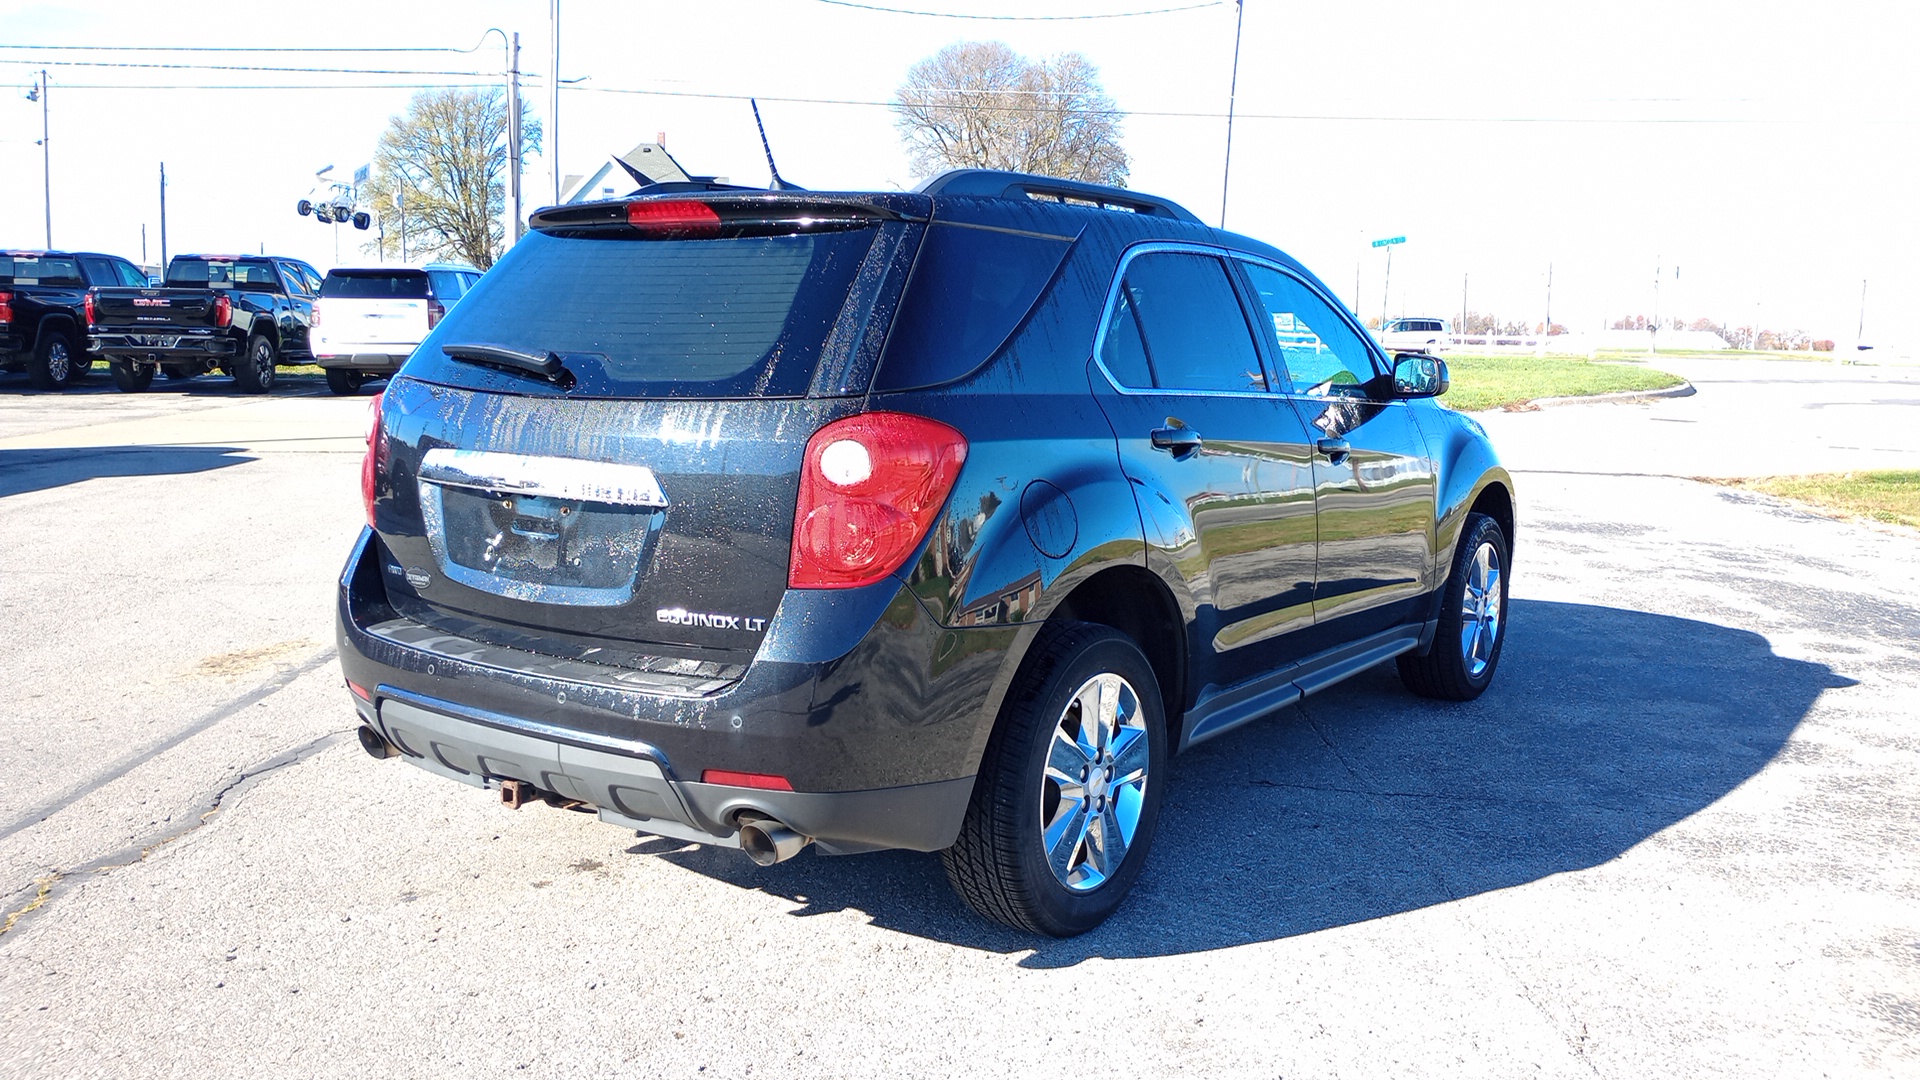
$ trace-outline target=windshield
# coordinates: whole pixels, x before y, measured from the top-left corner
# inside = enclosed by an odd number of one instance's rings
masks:
[[[773,397],[805,395],[827,335],[833,327],[877,230],[871,228],[793,235],[674,241],[559,237],[535,232],[520,241],[449,313],[405,367],[412,377],[462,386],[542,393],[537,381],[521,379],[506,383],[488,369],[448,359],[442,345],[488,343],[535,355],[557,354],[575,378],[581,395],[652,397]]]

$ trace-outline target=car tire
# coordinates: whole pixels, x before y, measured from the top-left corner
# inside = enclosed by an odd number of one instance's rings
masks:
[[[160,369],[168,380],[177,381],[191,380],[197,377],[202,371],[198,364],[192,363],[163,364]]]
[[[325,372],[327,384],[331,392],[337,395],[353,395],[359,393],[365,381],[363,373],[351,369],[335,368],[326,368]]]
[[[271,340],[264,335],[254,334],[248,338],[243,352],[232,365],[231,369],[237,385],[244,393],[269,393],[275,380],[277,359],[276,351]]]
[[[1106,626],[1071,622],[1043,629],[1015,680],[987,748],[958,838],[942,855],[947,875],[956,892],[979,914],[1014,927],[1058,937],[1074,936],[1097,927],[1122,904],[1145,862],[1155,830],[1167,768],[1167,733],[1162,700],[1152,666],[1132,639]],[[1110,706],[1115,714],[1106,724],[1085,724]]]
[[[110,371],[115,385],[120,391],[133,392],[144,391],[152,384],[155,369],[149,365],[137,365],[124,361],[114,360],[109,362]]]
[[[1510,549],[1500,525],[1490,516],[1471,512],[1467,517],[1442,596],[1437,631],[1426,654],[1403,653],[1397,660],[1398,673],[1407,689],[1419,696],[1441,700],[1468,701],[1478,697],[1492,682],[1504,644],[1507,627],[1508,602],[1507,571]]]
[[[34,388],[42,390],[57,390],[65,388],[71,382],[74,365],[81,361],[81,355],[74,350],[70,337],[64,330],[48,329],[42,331],[28,367],[29,380]]]

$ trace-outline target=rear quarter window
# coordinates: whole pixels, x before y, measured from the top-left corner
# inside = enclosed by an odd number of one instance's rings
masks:
[[[937,385],[963,378],[990,359],[1018,327],[1048,286],[1071,246],[1071,241],[989,228],[937,222],[928,228],[875,380],[875,390],[896,390]]]

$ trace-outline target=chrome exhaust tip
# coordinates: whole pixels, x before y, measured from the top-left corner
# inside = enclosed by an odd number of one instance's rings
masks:
[[[813,838],[804,836],[771,819],[749,818],[741,821],[739,825],[740,845],[752,861],[761,866],[770,866],[791,858],[813,842]]]

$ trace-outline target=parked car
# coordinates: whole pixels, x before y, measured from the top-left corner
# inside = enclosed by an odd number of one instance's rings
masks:
[[[315,362],[325,369],[329,387],[336,395],[357,393],[366,379],[391,376],[452,306],[479,278],[481,271],[462,264],[434,263],[418,267],[388,266],[337,268],[328,271],[313,309],[312,346]]]
[[[1433,317],[1406,317],[1392,320],[1385,324],[1381,336],[1381,344],[1389,353],[1418,352],[1436,355],[1453,344],[1453,332],[1449,319]]]
[[[1448,387],[1445,363],[1427,355],[1389,359],[1312,274],[1273,246],[1206,226],[1178,205],[1135,192],[999,171],[946,173],[913,192],[802,193],[699,186],[536,212],[531,230],[439,324],[375,403],[362,478],[367,521],[339,580],[338,648],[365,749],[524,803],[537,798],[656,836],[739,848],[764,865],[802,851],[942,850],[950,882],[980,914],[1048,935],[1087,931],[1119,906],[1146,861],[1173,755],[1389,659],[1416,695],[1464,701],[1488,688],[1502,654],[1514,518],[1512,483],[1479,425],[1431,400]]]
[[[146,284],[146,277],[126,259],[97,253],[25,250],[0,252],[0,371],[25,371],[37,389],[61,389],[85,376],[93,360],[86,353],[85,295],[90,286]]]
[[[107,358],[117,387],[127,391],[146,390],[158,370],[171,379],[190,379],[219,368],[232,376],[241,391],[264,394],[272,388],[279,365],[310,363],[309,330],[314,300],[322,281],[317,271],[304,261],[281,257],[225,255],[181,255],[169,262],[164,287],[94,288],[88,295],[89,348]]]

